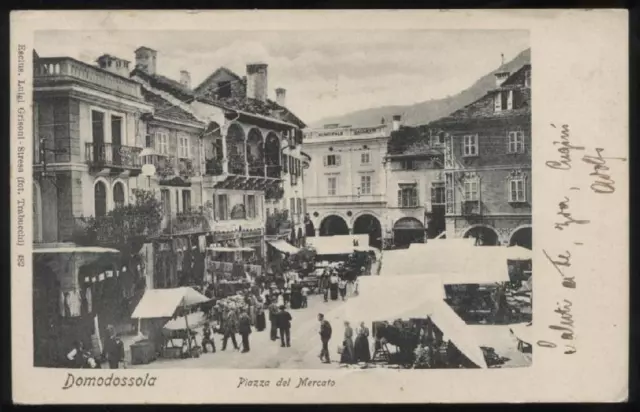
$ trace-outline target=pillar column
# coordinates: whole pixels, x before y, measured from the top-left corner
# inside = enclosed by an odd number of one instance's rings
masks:
[[[227,141],[227,135],[228,127],[225,131],[224,135],[222,138],[222,166],[223,174],[228,174],[228,162]]]

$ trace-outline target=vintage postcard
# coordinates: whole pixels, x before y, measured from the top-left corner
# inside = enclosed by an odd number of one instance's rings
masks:
[[[14,400],[26,404],[195,403],[347,403],[618,402],[627,400],[628,342],[628,98],[627,13],[621,10],[359,11],[26,11],[12,14],[11,37],[12,332]]]

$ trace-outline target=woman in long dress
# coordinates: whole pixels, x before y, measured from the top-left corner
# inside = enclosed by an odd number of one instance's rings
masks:
[[[332,271],[330,278],[330,294],[331,300],[337,300],[338,298],[338,285],[339,279],[336,273]]]
[[[341,363],[351,364],[355,362],[354,351],[353,334],[353,330],[350,325],[348,321],[344,321],[345,329],[343,342],[342,351],[340,362]]]
[[[369,362],[371,358],[368,338],[369,336],[369,329],[366,327],[364,322],[361,322],[360,326],[357,330],[357,336],[355,342],[355,358],[356,362]]]
[[[263,331],[266,327],[266,320],[264,310],[264,305],[262,301],[258,301],[256,305],[256,330],[259,331]]]

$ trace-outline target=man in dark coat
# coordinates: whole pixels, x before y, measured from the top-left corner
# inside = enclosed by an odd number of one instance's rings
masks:
[[[249,316],[246,311],[242,311],[242,312],[239,318],[239,326],[238,328],[242,338],[242,347],[243,345],[242,353],[246,353],[250,351],[249,336],[251,333],[251,320]]]
[[[320,330],[319,334],[321,339],[322,347],[319,357],[325,363],[330,363],[330,357],[328,348],[328,344],[331,337],[332,331],[330,323],[324,319],[324,314],[318,314],[318,319],[320,323]]]
[[[324,302],[328,302],[329,286],[330,286],[329,281],[329,277],[328,273],[324,272],[320,279],[320,289],[322,289]]]
[[[280,335],[282,347],[290,347],[290,334],[291,322],[292,318],[290,314],[286,309],[284,305],[281,305],[279,309],[280,309],[276,316],[276,321]]]
[[[109,325],[107,328],[110,337],[105,340],[103,351],[103,357],[107,360],[110,369],[119,369],[120,365],[120,362],[124,362],[124,356],[125,354],[124,345],[120,338],[116,334],[114,326]]]
[[[276,319],[278,311],[277,300],[272,298],[268,310],[269,310],[270,330],[270,337],[273,342],[277,339],[277,324]]]
[[[238,350],[239,348],[237,343],[235,334],[237,333],[238,323],[238,318],[234,310],[230,310],[224,315],[223,327],[224,337],[223,335],[222,351],[226,350],[227,342],[230,337],[235,349]]]

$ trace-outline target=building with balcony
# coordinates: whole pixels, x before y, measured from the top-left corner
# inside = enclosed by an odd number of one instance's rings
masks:
[[[203,125],[201,129],[189,135],[183,127],[176,129],[174,134],[164,129],[167,125],[157,119],[160,113],[168,113],[159,107],[149,123],[150,147],[157,162],[177,156],[177,160],[168,161],[175,176],[160,182],[165,186],[176,186],[163,192],[163,201],[182,211],[190,201],[191,209],[201,208],[208,217],[209,232],[206,236],[206,244],[222,244],[229,246],[254,248],[262,258],[265,254],[266,215],[271,211],[288,210],[292,216],[291,231],[287,234],[295,243],[303,234],[303,191],[302,170],[308,159],[301,153],[303,122],[285,107],[285,90],[277,89],[277,102],[267,99],[267,65],[262,63],[248,64],[246,76],[241,77],[226,68],[218,68],[199,85],[193,88],[188,71],[182,71],[180,81],[173,80],[157,73],[158,52],[142,46],[136,52],[136,69],[130,74],[144,89],[168,102],[167,110],[180,110]],[[186,176],[181,172],[182,168],[190,171]],[[191,183],[190,189],[184,189],[186,183]]]
[[[425,133],[425,129],[420,127],[405,127],[398,125],[391,135],[388,145],[388,150],[385,160],[387,197],[386,230],[384,234],[385,244],[401,248],[413,243],[423,243],[429,238],[434,238],[444,231],[445,222],[444,211],[443,149],[439,141]],[[402,119],[396,116],[396,123]]]
[[[117,205],[129,202],[129,194],[142,167],[139,155],[143,148],[145,132],[142,117],[154,108],[145,100],[140,85],[127,77],[129,62],[106,55],[101,57],[95,67],[68,57],[39,57],[34,52],[34,106],[33,111],[34,133],[34,197],[34,242],[62,242],[71,240],[76,218],[80,216],[103,216]]]
[[[351,234],[370,234],[370,245],[380,248],[382,244],[382,235],[387,227],[386,210],[387,205],[385,168],[384,163],[392,125],[382,124],[370,127],[340,127],[336,125],[329,125],[319,129],[307,130],[305,134],[305,150],[313,160],[310,167],[304,171],[305,186],[308,217],[307,232],[318,236]]]
[[[531,248],[532,240],[531,218],[532,196],[531,154],[532,150],[531,121],[531,65],[526,64],[513,74],[500,69],[496,74],[496,88],[466,107],[428,125],[432,134],[444,142],[444,172],[446,237],[475,237],[479,244],[488,245],[504,244],[511,245],[515,244]]]

